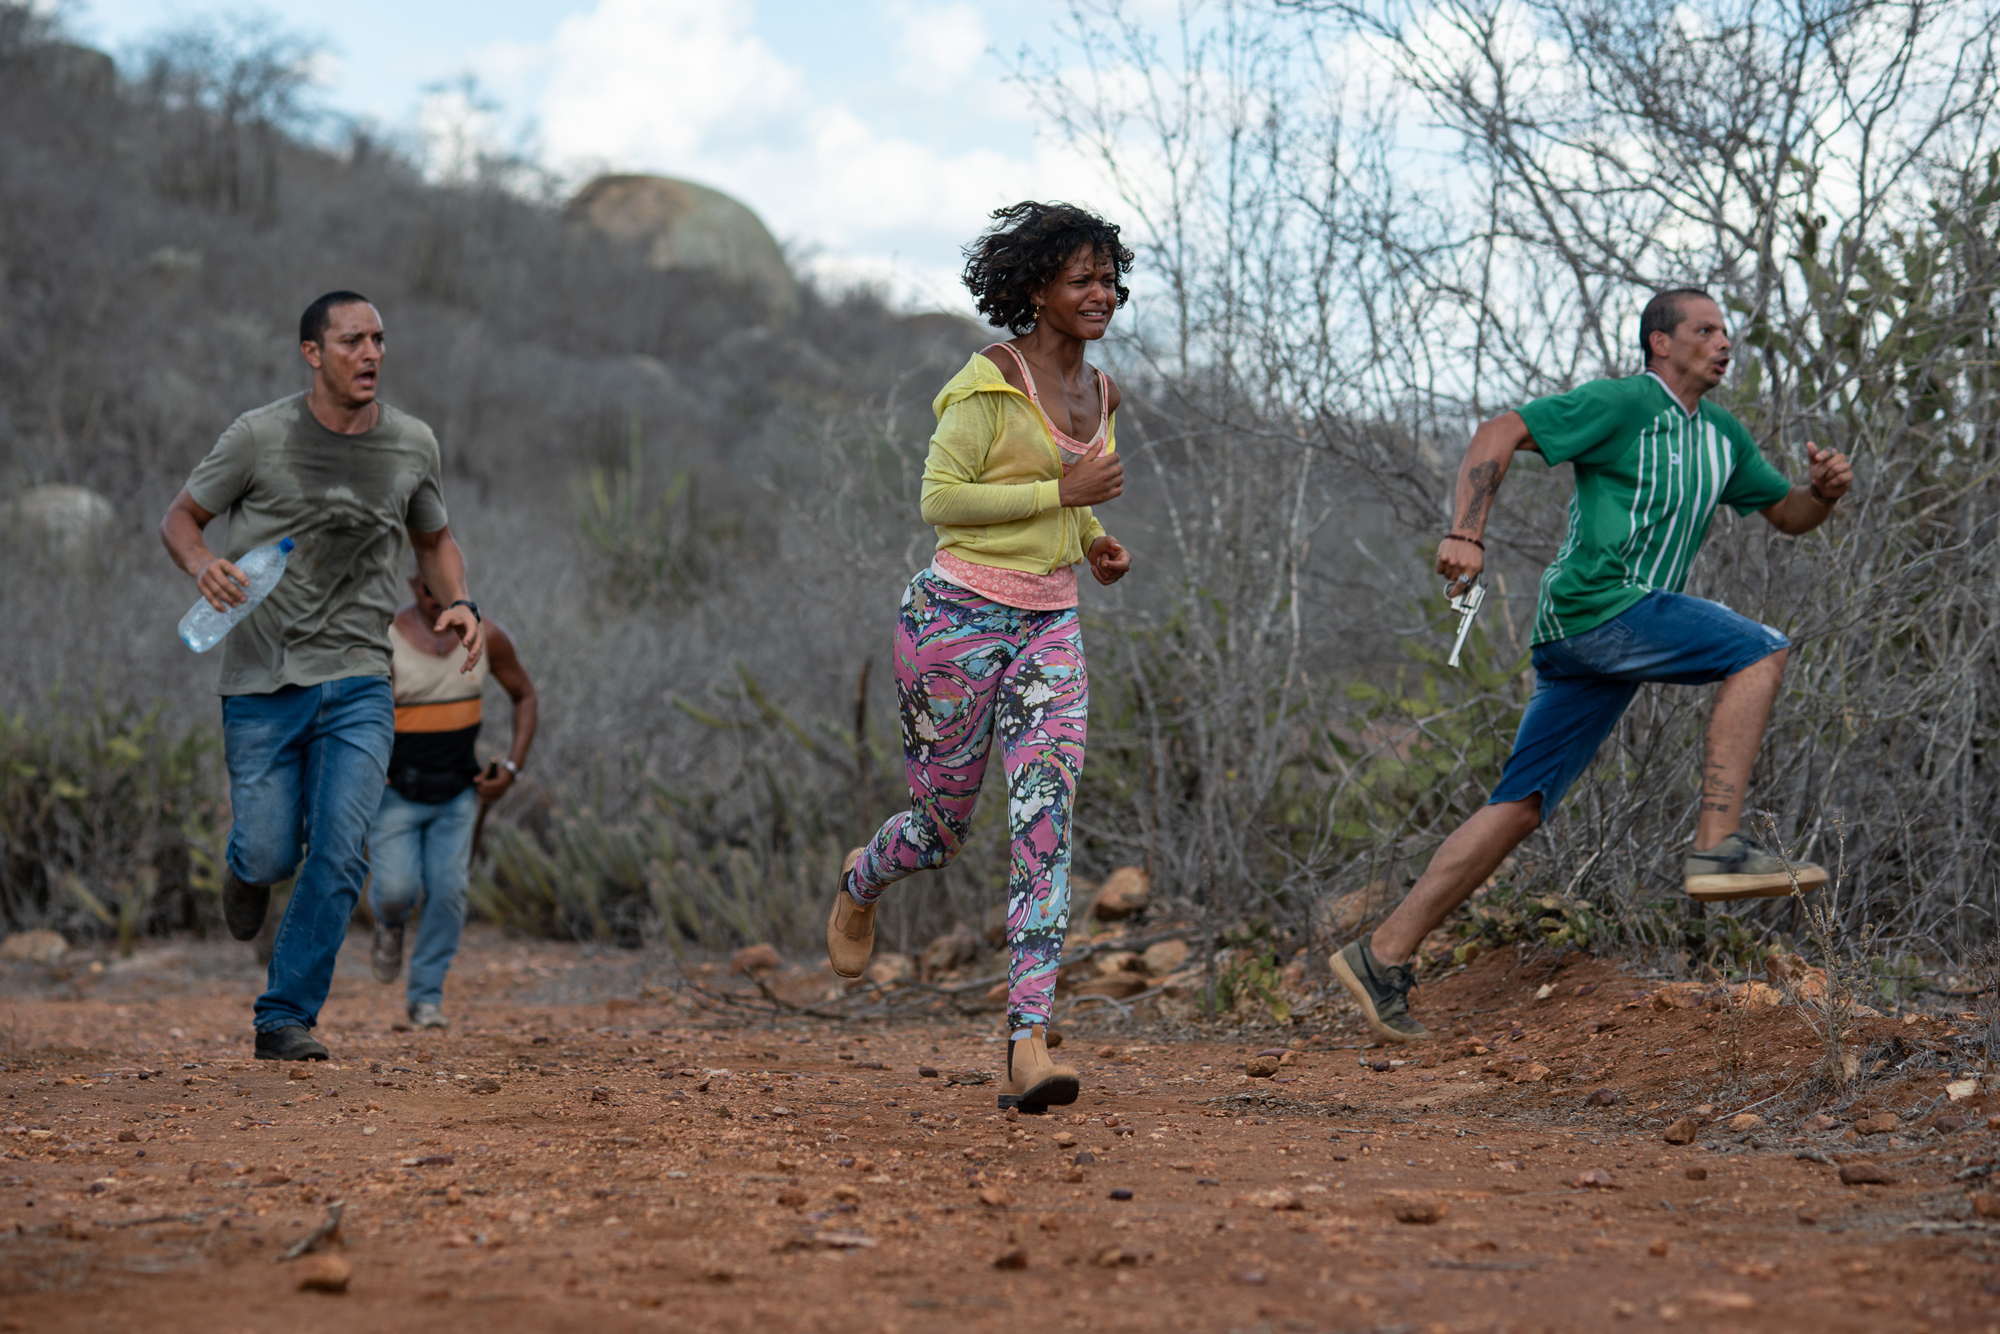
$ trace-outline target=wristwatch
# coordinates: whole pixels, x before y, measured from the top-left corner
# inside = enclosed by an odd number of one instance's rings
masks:
[[[505,769],[512,775],[518,777],[520,770],[519,766],[510,758],[501,761],[501,766]]]
[[[463,606],[471,610],[476,620],[483,624],[483,618],[477,603],[469,599],[459,599],[449,604],[446,610]]]

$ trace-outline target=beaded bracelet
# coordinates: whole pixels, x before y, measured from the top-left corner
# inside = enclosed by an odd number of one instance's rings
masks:
[[[1443,540],[1457,540],[1470,543],[1484,552],[1484,545],[1481,539],[1454,533],[1447,533]]]

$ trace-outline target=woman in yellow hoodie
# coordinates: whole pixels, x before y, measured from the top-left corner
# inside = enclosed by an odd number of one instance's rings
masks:
[[[1113,224],[1072,205],[1025,202],[994,212],[995,226],[969,247],[964,279],[984,315],[1016,336],[980,351],[941,391],[923,479],[921,515],[939,534],[934,561],[907,586],[898,622],[895,667],[912,805],[847,858],[828,924],[829,957],[840,976],[860,976],[873,949],[875,907],[886,886],[919,870],[942,867],[960,851],[996,731],[1007,776],[1012,851],[1007,921],[1011,953],[1008,1074],[998,1104],[1031,1112],[1076,1100],[1077,1073],[1050,1060],[1044,1037],[1068,919],[1071,820],[1084,751],[1089,681],[1079,631],[1077,567],[1087,561],[1096,580],[1108,586],[1128,572],[1131,556],[1099,525],[1090,508],[1120,495],[1123,469],[1115,453],[1116,385],[1083,356],[1130,294],[1121,281],[1135,259]]]

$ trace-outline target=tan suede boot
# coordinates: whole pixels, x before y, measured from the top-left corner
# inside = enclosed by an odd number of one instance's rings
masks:
[[[845,889],[846,877],[864,852],[862,847],[849,852],[844,862],[827,928],[827,944],[830,963],[835,973],[842,978],[859,978],[866,968],[873,950],[875,906],[861,907]]]
[[[1007,1076],[998,1093],[998,1106],[1003,1109],[1017,1108],[1024,1114],[1039,1114],[1052,1105],[1069,1105],[1077,1100],[1080,1084],[1075,1068],[1055,1064],[1049,1056],[1044,1026],[1033,1026],[1027,1039],[1009,1041]]]

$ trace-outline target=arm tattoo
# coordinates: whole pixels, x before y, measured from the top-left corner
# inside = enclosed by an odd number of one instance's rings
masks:
[[[1487,512],[1498,489],[1501,469],[1497,463],[1489,461],[1477,464],[1468,473],[1467,480],[1470,486],[1470,493],[1455,526],[1460,529],[1479,530],[1483,525]]]

